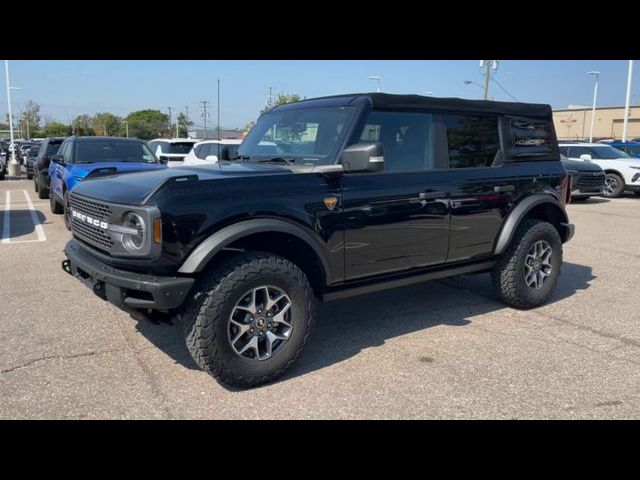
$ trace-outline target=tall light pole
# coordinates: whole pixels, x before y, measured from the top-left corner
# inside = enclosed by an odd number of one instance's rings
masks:
[[[593,142],[593,137],[595,121],[596,106],[599,80],[600,71],[590,71],[586,73],[595,76],[594,95],[593,99],[592,114],[590,130],[590,136],[589,143]]]
[[[127,139],[129,136],[129,131],[128,120],[123,120],[123,123],[125,124],[126,134]]]
[[[376,75],[377,76],[369,76],[368,79],[376,81],[377,86],[377,90],[375,91],[379,92],[381,91],[380,88],[380,83],[381,77]]]
[[[464,84],[467,85],[472,85],[472,84],[477,86],[484,90],[484,87],[478,83],[474,81],[468,80],[464,80]],[[486,99],[486,94],[485,97]]]
[[[10,138],[11,161],[9,165],[9,175],[14,176],[18,174],[19,167],[16,159],[15,152],[16,149],[14,141],[13,121],[12,117],[11,102],[11,97],[10,92],[13,87],[10,87],[9,72],[8,60],[5,60],[5,66],[6,88],[7,92],[8,112],[9,116]]]
[[[629,60],[627,85],[626,98],[624,118],[623,128],[622,143],[626,142],[627,135],[627,131],[629,115],[630,104],[631,92],[632,76],[633,70],[633,60]]]

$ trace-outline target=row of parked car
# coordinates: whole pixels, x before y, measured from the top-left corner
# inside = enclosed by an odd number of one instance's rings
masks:
[[[609,141],[596,143],[578,142],[560,142],[559,147],[563,163],[572,177],[572,199],[585,199],[595,195],[600,195],[610,198],[620,197],[627,191],[640,196],[640,142],[626,142]]]

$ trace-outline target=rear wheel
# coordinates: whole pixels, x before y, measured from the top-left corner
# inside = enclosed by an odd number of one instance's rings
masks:
[[[562,261],[562,242],[556,228],[548,222],[526,219],[520,224],[509,246],[497,262],[492,273],[493,284],[499,298],[508,305],[518,308],[525,309],[536,307],[544,303],[550,298],[558,278]]]
[[[625,188],[625,184],[623,179],[617,174],[613,173],[606,173],[605,179],[605,183],[602,195],[608,198],[615,198],[620,197],[623,193]]]
[[[315,318],[316,299],[305,274],[294,264],[279,256],[256,252],[246,252],[234,255],[223,260],[200,279],[187,303],[183,316],[184,327],[187,347],[197,364],[205,371],[225,384],[243,388],[256,386],[277,379],[298,358],[309,335]]]

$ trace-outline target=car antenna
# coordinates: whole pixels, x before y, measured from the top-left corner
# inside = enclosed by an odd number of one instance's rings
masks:
[[[217,82],[217,123],[218,155],[217,154],[219,169],[222,170],[220,152],[220,141],[221,143],[220,134],[220,80],[218,77]]]

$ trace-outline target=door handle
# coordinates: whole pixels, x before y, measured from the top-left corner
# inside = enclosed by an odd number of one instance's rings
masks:
[[[515,185],[501,185],[499,186],[494,186],[494,192],[499,193],[513,192],[516,190]]]
[[[426,191],[424,192],[420,192],[419,194],[419,198],[420,200],[431,201],[438,199],[442,199],[447,197],[449,192],[445,191]]]

